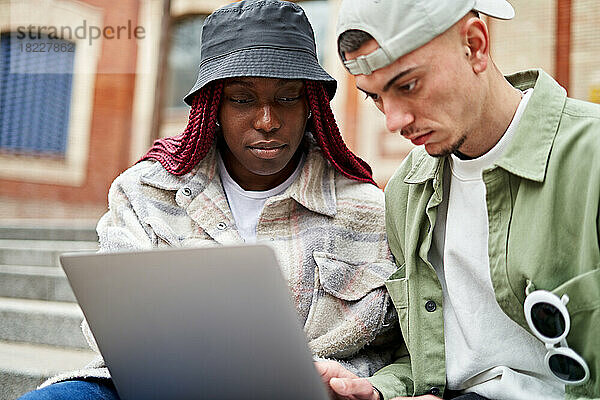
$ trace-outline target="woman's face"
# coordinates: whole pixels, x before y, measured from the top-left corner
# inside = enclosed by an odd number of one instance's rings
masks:
[[[298,149],[302,141],[308,116],[308,110],[303,81],[271,78],[240,77],[225,80],[219,114],[222,136],[226,145],[221,148],[222,157],[229,173],[240,186],[247,190],[267,190],[276,186],[285,181],[294,171],[300,156]]]

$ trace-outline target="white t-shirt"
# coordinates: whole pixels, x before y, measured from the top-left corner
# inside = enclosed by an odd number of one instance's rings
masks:
[[[264,206],[268,198],[281,194],[293,183],[300,173],[306,158],[304,153],[293,174],[282,183],[276,187],[265,191],[248,191],[239,186],[230,176],[219,153],[217,159],[219,172],[226,196],[236,224],[239,233],[246,243],[256,242],[256,227]]]
[[[541,399],[548,400],[564,398],[564,386],[546,373],[543,364],[546,351],[544,344],[508,317],[497,303],[491,281],[488,252],[488,238],[489,232],[485,185],[482,178],[483,170],[490,168],[506,149],[512,138],[533,90],[529,89],[524,95],[509,127],[498,143],[484,155],[472,160],[462,160],[452,154],[443,182],[450,182],[449,188],[445,185],[444,201],[439,207],[430,257],[442,286],[447,385],[449,389],[474,392],[493,400],[528,400]]]

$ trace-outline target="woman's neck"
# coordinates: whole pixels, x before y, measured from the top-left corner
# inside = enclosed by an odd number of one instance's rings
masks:
[[[302,157],[302,146],[300,146],[292,158],[284,168],[278,173],[270,175],[262,175],[254,173],[242,167],[237,159],[225,145],[221,145],[218,149],[220,153],[228,173],[235,182],[243,189],[249,191],[264,191],[272,189],[278,186],[287,180],[294,172],[298,164]]]

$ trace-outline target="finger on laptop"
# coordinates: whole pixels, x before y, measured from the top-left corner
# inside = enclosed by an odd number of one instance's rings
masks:
[[[340,399],[336,394],[331,388],[329,384],[330,379],[334,377],[354,377],[355,375],[341,366],[340,364],[334,361],[328,360],[320,360],[313,363],[322,380],[328,392],[329,398],[333,400]]]
[[[357,376],[345,368],[339,363],[334,361],[328,360],[319,360],[314,363],[316,368],[324,382],[328,383],[331,378],[357,378]]]
[[[379,394],[366,378],[332,378],[329,383],[330,388],[332,389],[337,396],[336,399],[361,400],[379,400]]]
[[[374,389],[368,380],[363,378],[359,378],[354,374],[335,361],[325,360],[315,362],[315,366],[327,388],[331,399],[338,400],[375,400],[379,399],[379,395]]]

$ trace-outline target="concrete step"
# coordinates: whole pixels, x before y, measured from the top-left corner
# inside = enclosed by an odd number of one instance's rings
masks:
[[[83,367],[93,359],[94,353],[88,350],[83,350],[63,348],[25,343],[5,342],[0,340],[0,400],[13,400],[25,393],[36,388],[44,380],[59,373],[79,369]]]
[[[0,265],[0,297],[6,297],[32,299],[42,300],[75,302],[76,301],[70,286],[62,269],[58,267],[28,266],[12,265]]]
[[[35,240],[22,240],[2,239],[0,242],[0,265],[50,266],[59,267],[59,261],[58,256],[63,253],[77,251],[96,251],[99,245],[95,242],[81,241],[57,241]]]
[[[82,226],[76,226],[72,227],[68,226],[46,225],[39,223],[35,225],[26,222],[20,223],[15,222],[8,224],[0,224],[0,239],[27,240],[49,240],[72,241],[90,241],[94,242],[98,240],[97,234],[95,230],[95,226],[87,223]]]
[[[80,329],[80,325],[84,315],[76,303],[58,302],[1,297],[0,302],[0,340],[7,341],[14,341],[68,347],[73,347],[87,349],[88,345]]]

